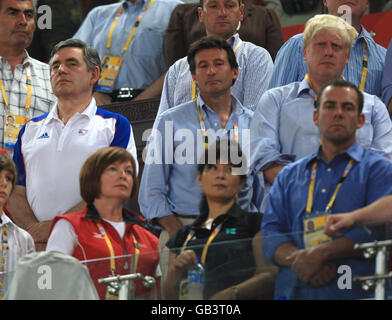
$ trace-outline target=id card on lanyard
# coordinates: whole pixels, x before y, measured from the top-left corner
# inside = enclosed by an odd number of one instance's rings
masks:
[[[137,18],[135,23],[123,48],[120,56],[112,56],[108,54],[104,55],[102,62],[102,72],[98,84],[97,90],[103,92],[109,93],[112,91],[114,84],[119,72],[122,65],[124,59],[123,57],[128,49],[135,34],[136,30],[140,24],[142,18],[145,13],[153,4],[156,0],[151,0],[148,4],[144,6],[143,10]],[[118,10],[110,28],[108,36],[106,48],[109,53],[112,45],[112,36],[115,29],[116,25],[124,10],[122,3]]]
[[[227,219],[225,217],[224,221],[217,226],[215,228],[212,232],[203,248],[201,258],[201,263],[204,267],[205,265],[208,250],[211,243],[218,234],[222,228],[223,225]],[[186,300],[188,291],[187,292],[188,279],[185,279],[180,282],[179,289],[179,300]],[[192,240],[195,234],[196,233],[192,230],[188,235],[180,251],[181,253],[184,252],[190,240]]]
[[[4,86],[2,81],[0,77],[0,85],[2,96],[6,109],[4,112],[4,121],[3,125],[4,137],[4,146],[7,148],[11,148],[13,149],[17,141],[18,135],[21,128],[29,119],[28,117],[10,113],[10,109]],[[28,111],[31,105],[32,89],[31,69],[30,65],[26,65],[26,84],[27,88],[25,110]]]
[[[329,216],[332,207],[336,199],[339,190],[341,186],[348,174],[354,164],[354,160],[350,159],[346,166],[342,176],[339,181],[337,186],[329,202],[326,207],[325,212],[317,214],[312,213],[312,208],[314,195],[314,191],[316,178],[317,166],[318,160],[316,159],[312,167],[311,177],[310,179],[307,203],[306,210],[306,215],[303,222],[304,238],[304,245],[306,249],[318,246],[318,245],[332,241],[332,238],[324,234],[324,228],[326,224],[327,217]]]

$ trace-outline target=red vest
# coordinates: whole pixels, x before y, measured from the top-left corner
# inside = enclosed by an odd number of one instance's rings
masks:
[[[112,245],[115,257],[127,255],[127,257],[119,258],[115,259],[116,275],[123,275],[131,273],[131,265],[135,251],[132,234],[134,235],[138,244],[140,251],[136,272],[145,275],[154,276],[159,262],[158,238],[137,223],[142,223],[144,220],[141,216],[128,210],[125,210],[124,219],[126,223],[126,231],[122,240],[113,226],[100,218],[93,207],[87,207],[82,211],[75,213],[60,215],[55,218],[52,225],[52,228],[59,219],[65,219],[71,223],[74,229],[78,239],[78,244],[74,251],[73,256],[81,261],[86,260],[105,258],[110,258],[110,251],[104,238],[101,234],[97,226],[96,222],[101,223]],[[90,262],[86,263],[91,277],[99,295],[100,299],[105,299],[106,285],[102,284],[98,284],[98,279],[111,276],[110,259]],[[143,298],[151,290],[144,287],[140,280],[135,280],[136,289],[135,294],[136,297]]]

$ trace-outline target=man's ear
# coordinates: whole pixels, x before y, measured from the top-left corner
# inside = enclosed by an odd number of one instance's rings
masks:
[[[242,3],[239,8],[240,12],[240,17],[239,21],[240,21],[242,22],[244,17],[244,13],[245,7],[243,3]]]
[[[197,173],[197,177],[196,177],[198,185],[201,187],[201,178],[202,180],[201,175],[200,173]]]
[[[191,73],[192,79],[193,81],[197,86],[197,82],[195,73]]]
[[[366,120],[365,121],[365,116],[362,112],[359,116],[359,119],[357,127],[358,129],[362,127],[364,124]]]
[[[233,79],[237,80],[239,73],[239,72],[238,68],[234,68],[232,69],[233,75]]]
[[[95,66],[91,71],[91,82],[93,86],[99,79],[100,77],[100,71],[98,66]]]
[[[319,119],[318,121],[319,114],[319,110],[317,107],[315,110],[314,108],[313,115],[313,120],[316,126],[320,125],[319,124]]]
[[[303,58],[306,63],[307,61],[307,56],[306,49],[304,46],[303,51]]]
[[[203,23],[203,8],[201,7],[196,8],[198,9],[198,13],[199,21]]]

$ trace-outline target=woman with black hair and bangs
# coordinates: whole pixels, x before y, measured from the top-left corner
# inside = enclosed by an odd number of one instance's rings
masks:
[[[180,299],[184,293],[181,281],[186,278],[187,270],[192,267],[200,261],[205,271],[205,285],[203,295],[204,299],[259,299],[270,297],[273,291],[276,269],[265,260],[262,253],[262,242],[260,229],[262,214],[245,212],[238,205],[236,200],[238,194],[246,180],[246,172],[240,168],[247,168],[245,158],[236,142],[232,140],[222,140],[208,147],[198,167],[197,180],[203,191],[200,207],[200,216],[190,225],[182,227],[168,242],[167,246],[170,250],[168,277],[164,284],[163,294],[165,299]],[[237,155],[241,162],[233,161],[233,155]]]

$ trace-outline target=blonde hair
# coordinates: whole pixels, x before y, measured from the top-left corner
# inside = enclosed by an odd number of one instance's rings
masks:
[[[319,32],[324,30],[330,33],[339,36],[346,45],[349,51],[352,48],[358,36],[358,32],[348,23],[343,19],[339,17],[327,14],[319,14],[308,20],[306,24],[305,29],[303,36],[303,47],[307,48],[310,43],[317,34]]]

